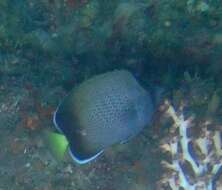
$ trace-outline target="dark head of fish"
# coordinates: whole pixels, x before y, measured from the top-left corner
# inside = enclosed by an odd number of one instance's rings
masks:
[[[80,164],[89,162],[100,154],[106,148],[116,143],[123,142],[137,135],[145,126],[150,124],[151,119],[154,112],[155,103],[153,101],[152,95],[138,84],[134,77],[127,71],[115,71],[96,76],[90,80],[79,85],[78,90],[74,89],[58,107],[54,115],[54,122],[57,129],[64,134],[69,142],[71,157]]]

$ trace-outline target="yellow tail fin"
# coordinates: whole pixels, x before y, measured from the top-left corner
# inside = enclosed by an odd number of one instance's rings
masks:
[[[61,134],[49,131],[47,131],[45,132],[46,136],[46,139],[50,150],[53,155],[56,159],[60,161],[63,160],[64,160],[65,155],[67,151],[68,146],[69,144],[65,136]]]

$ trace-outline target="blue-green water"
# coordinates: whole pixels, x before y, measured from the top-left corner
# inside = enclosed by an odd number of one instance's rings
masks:
[[[222,6],[220,1],[190,0],[171,1],[165,0],[160,1],[152,0],[118,0],[109,1],[89,0],[0,0],[0,140],[1,144],[0,153],[0,189],[5,190],[52,190],[68,189],[79,190],[159,190],[158,182],[164,172],[161,161],[168,157],[159,149],[159,144],[165,139],[170,137],[169,130],[172,122],[164,118],[162,113],[155,114],[151,128],[146,128],[134,139],[126,144],[116,145],[108,150],[100,157],[91,163],[81,166],[74,163],[68,155],[61,161],[56,160],[51,153],[45,139],[44,132],[53,130],[52,114],[60,102],[71,89],[83,81],[95,75],[116,69],[125,69],[130,71],[144,87],[162,86],[166,91],[165,98],[169,98],[176,109],[184,101],[187,106],[186,115],[195,114],[198,127],[206,120],[212,121],[212,126],[221,126],[221,102],[222,38]],[[212,130],[221,131],[221,127],[217,128]]]

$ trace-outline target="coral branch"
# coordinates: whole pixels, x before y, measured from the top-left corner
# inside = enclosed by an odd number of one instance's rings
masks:
[[[209,131],[206,126],[203,125],[202,129],[202,133],[200,137],[195,139],[195,138],[188,136],[188,130],[193,127],[193,118],[184,119],[183,108],[181,113],[179,113],[175,110],[173,106],[166,102],[168,108],[165,113],[172,119],[174,123],[173,127],[174,129],[173,138],[165,140],[164,144],[161,145],[161,148],[166,152],[170,153],[172,158],[171,162],[163,161],[162,163],[165,168],[173,171],[170,175],[164,176],[160,183],[169,187],[173,190],[183,189],[188,190],[195,190],[199,189],[204,190],[209,190],[220,189],[222,188],[221,184],[217,183],[218,179],[222,172],[222,146],[221,131]]]

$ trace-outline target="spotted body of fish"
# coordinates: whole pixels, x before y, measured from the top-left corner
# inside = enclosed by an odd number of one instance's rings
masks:
[[[73,159],[80,164],[86,163],[94,159],[99,155],[107,148],[116,143],[124,142],[135,136],[147,125],[149,125],[154,111],[154,105],[150,93],[140,86],[137,81],[130,72],[123,70],[117,70],[110,72],[95,76],[90,79],[85,81],[73,89],[70,93],[58,107],[54,115],[54,123],[57,129],[65,135],[69,143],[69,151]]]

